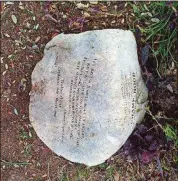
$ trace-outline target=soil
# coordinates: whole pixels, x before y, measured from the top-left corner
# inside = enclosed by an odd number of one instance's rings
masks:
[[[72,181],[83,180],[93,181],[106,180],[138,180],[148,180],[152,181],[161,180],[177,180],[177,168],[174,161],[176,150],[171,141],[168,141],[161,129],[151,116],[147,114],[143,123],[147,130],[147,133],[139,132],[139,127],[134,131],[123,148],[103,164],[96,167],[89,168],[83,165],[72,163],[55,154],[38,138],[29,121],[28,116],[29,94],[31,87],[31,74],[37,62],[42,59],[44,47],[54,36],[60,33],[77,33],[89,30],[97,29],[116,28],[128,29],[128,23],[132,22],[129,16],[130,8],[126,7],[125,2],[113,2],[109,4],[106,2],[101,2],[96,5],[91,4],[89,14],[84,16],[81,9],[77,9],[75,3],[69,2],[23,2],[21,6],[18,1],[11,4],[7,4],[1,3],[1,69],[1,169],[1,181],[48,180],[68,180]],[[168,119],[170,122],[178,118],[178,108],[177,79],[173,69],[169,70],[169,75],[161,78],[157,75],[153,67],[149,66],[149,60],[147,66],[142,66],[144,77],[147,81],[149,91],[150,109],[153,115],[160,115],[159,121],[163,126]],[[158,156],[148,157],[148,162],[143,161],[140,157],[149,150],[150,143],[146,143],[138,139],[138,135],[142,137],[148,136],[148,133],[155,136],[159,146],[152,152]],[[17,16],[17,23],[12,22],[12,15]],[[140,56],[140,48],[142,43],[138,44],[138,53]],[[145,67],[148,69],[151,76],[145,73]],[[131,148],[127,145],[129,141],[134,146]]]

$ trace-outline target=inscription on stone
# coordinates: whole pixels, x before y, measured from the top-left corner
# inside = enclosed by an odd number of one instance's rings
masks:
[[[78,62],[76,66],[76,72],[73,78],[74,79],[69,80],[70,82],[70,89],[67,102],[68,106],[64,109],[62,109],[64,102],[64,94],[63,90],[64,90],[65,81],[63,77],[61,77],[61,71],[60,73],[61,68],[55,64],[55,68],[56,66],[58,71],[57,73],[56,84],[56,92],[54,108],[54,116],[57,120],[58,116],[61,116],[61,112],[63,114],[62,127],[62,133],[61,142],[65,141],[64,140],[64,135],[70,135],[70,139],[74,140],[75,141],[77,146],[79,146],[80,142],[81,139],[84,138],[86,116],[86,113],[87,101],[94,71],[94,67],[97,59],[91,60],[93,61],[88,61],[86,57],[81,61],[78,61]],[[70,119],[71,117],[71,125],[70,134],[69,132],[65,134],[65,123],[68,122],[68,118]],[[73,133],[75,130],[77,133],[77,137],[73,137]],[[58,112],[60,108],[60,115],[57,116],[57,112]]]
[[[71,161],[85,164],[91,166],[99,164],[103,162],[115,153],[125,142],[133,130],[136,124],[142,120],[145,113],[145,107],[147,100],[147,90],[142,79],[137,58],[136,45],[135,39],[133,35],[130,31],[116,30],[108,29],[110,30],[100,30],[90,31],[78,34],[71,34],[67,35],[61,34],[52,39],[46,46],[43,59],[37,64],[32,74],[32,86],[29,109],[30,120],[37,134],[48,147],[60,156],[62,156]]]

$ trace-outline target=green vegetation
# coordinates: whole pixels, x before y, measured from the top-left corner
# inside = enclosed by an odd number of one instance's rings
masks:
[[[149,43],[152,51],[152,55],[154,58],[156,62],[156,66],[158,73],[159,74],[164,75],[167,69],[171,66],[173,61],[176,65],[177,63],[175,54],[176,48],[177,34],[178,30],[178,26],[176,26],[177,16],[178,3],[176,2],[142,2],[135,4],[129,2],[129,5],[133,8],[133,12],[135,16],[135,19],[133,23],[133,27],[130,26],[130,30],[135,31],[136,26],[140,30],[143,38],[142,37],[142,42],[145,43]]]
[[[164,127],[165,136],[166,135],[168,140],[170,140],[174,141],[176,147],[178,148],[178,130],[170,125],[169,124],[165,124],[167,125]]]
[[[2,161],[2,165],[11,166],[17,167],[22,166],[30,165],[32,163],[26,162],[9,162],[2,160],[1,163]]]
[[[22,140],[29,139],[31,138],[29,134],[22,128],[20,131],[20,137]]]

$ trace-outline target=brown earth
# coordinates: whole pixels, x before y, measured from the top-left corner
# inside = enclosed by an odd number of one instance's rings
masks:
[[[77,9],[75,3],[65,2],[46,3],[38,2],[23,2],[22,6],[18,1],[13,4],[8,4],[1,3],[1,7],[2,11],[1,16],[1,86],[1,181],[15,181],[60,180],[79,181],[86,180],[90,181],[113,180],[118,181],[133,180],[137,181],[146,180],[154,181],[159,180],[177,180],[176,167],[173,159],[175,159],[173,147],[169,149],[162,149],[159,153],[159,161],[155,159],[146,164],[139,161],[139,159],[130,159],[130,157],[123,157],[120,151],[100,166],[89,168],[83,165],[72,163],[58,156],[46,147],[44,143],[39,140],[30,123],[28,117],[29,94],[31,87],[31,74],[37,62],[42,59],[44,47],[48,41],[57,34],[62,33],[78,33],[82,31],[97,29],[114,28],[119,28],[128,29],[128,22],[131,22],[129,15],[130,10],[129,7],[124,7],[126,2],[112,2],[109,6],[109,3],[103,2],[96,5],[90,5],[91,9],[87,8],[88,14],[83,15],[82,12],[87,10]],[[154,115],[160,112],[174,119],[178,115],[177,111],[178,109],[176,101],[177,95],[170,92],[164,84],[160,83],[160,88],[156,90],[155,83],[150,91],[151,109]],[[11,16],[14,15],[17,17],[17,23],[13,22]],[[175,90],[173,81],[168,81]],[[147,114],[146,120],[153,119]]]

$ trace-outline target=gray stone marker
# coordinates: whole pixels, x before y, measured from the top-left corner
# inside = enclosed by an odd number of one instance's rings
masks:
[[[102,30],[89,31],[78,34],[61,34],[55,37],[46,45],[43,58],[36,66],[32,74],[32,89],[30,93],[29,118],[39,138],[52,150],[57,154],[62,156],[71,161],[85,164],[91,166],[102,163],[116,152],[125,142],[135,127],[136,123],[138,123],[143,119],[145,112],[145,107],[148,94],[142,79],[138,61],[136,43],[133,34],[129,31],[110,29]]]

